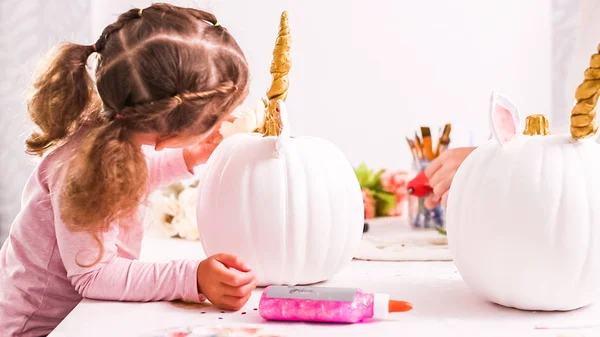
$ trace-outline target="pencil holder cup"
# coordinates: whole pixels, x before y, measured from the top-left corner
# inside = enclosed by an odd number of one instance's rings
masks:
[[[420,198],[412,195],[408,197],[408,219],[412,228],[421,229],[431,229],[429,228],[445,229],[445,223],[444,210],[441,204],[432,209],[426,209],[424,202],[427,197],[422,197]],[[423,161],[418,165],[419,169],[414,171],[416,172],[415,176],[428,166],[429,162],[427,161]]]

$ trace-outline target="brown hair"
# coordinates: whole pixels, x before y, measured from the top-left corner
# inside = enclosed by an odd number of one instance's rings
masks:
[[[39,132],[33,133],[27,141],[27,153],[41,156],[49,150],[71,139],[84,125],[88,127],[81,148],[69,162],[61,195],[61,215],[70,230],[89,232],[98,236],[117,220],[134,214],[146,194],[147,165],[141,147],[133,142],[131,135],[136,132],[155,132],[165,137],[205,133],[235,108],[247,94],[248,68],[244,54],[228,31],[219,25],[213,15],[203,11],[164,4],[155,4],[143,10],[132,9],[118,17],[117,21],[105,28],[95,45],[88,46],[69,43],[61,46],[34,84],[34,92],[28,106],[31,118],[39,127]],[[87,58],[96,51],[99,55],[95,86],[86,68]]]

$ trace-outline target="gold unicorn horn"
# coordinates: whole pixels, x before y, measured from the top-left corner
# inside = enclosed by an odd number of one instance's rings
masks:
[[[598,47],[598,53],[592,55],[590,62],[590,66],[584,73],[584,81],[577,89],[575,95],[577,102],[571,113],[570,124],[570,130],[573,139],[580,139],[588,137],[596,133],[598,126],[595,118],[596,114],[595,107],[600,95],[600,44]]]
[[[289,86],[289,80],[288,76],[291,66],[291,60],[290,53],[291,41],[290,30],[288,24],[288,14],[285,10],[281,15],[279,29],[275,47],[273,51],[273,58],[270,69],[272,76],[272,82],[271,86],[267,92],[268,104],[263,128],[259,131],[266,136],[278,136],[281,132],[281,122],[279,113],[277,110],[277,100],[286,100]]]

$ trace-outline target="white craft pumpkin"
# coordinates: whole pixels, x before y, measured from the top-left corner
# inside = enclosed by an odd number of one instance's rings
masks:
[[[200,185],[197,212],[200,236],[206,255],[229,253],[240,257],[253,268],[260,286],[275,284],[295,285],[316,283],[328,279],[350,263],[359,245],[364,222],[362,193],[353,169],[341,151],[333,144],[322,139],[309,137],[291,138],[284,102],[278,101],[283,125],[281,136],[266,137],[258,133],[238,133],[224,139],[211,156],[206,166],[205,174]]]
[[[573,140],[570,135],[524,135],[516,106],[500,95],[493,94],[490,111],[493,135],[489,143],[477,148],[462,164],[455,175],[449,194],[447,209],[447,230],[450,249],[457,267],[464,281],[478,293],[491,301],[505,306],[528,310],[561,311],[579,308],[593,303],[600,293],[600,145],[592,139]],[[529,122],[540,122],[541,116],[530,117]]]

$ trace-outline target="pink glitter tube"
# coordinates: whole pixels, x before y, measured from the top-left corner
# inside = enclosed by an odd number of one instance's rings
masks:
[[[388,295],[366,293],[359,289],[353,288],[341,288],[294,286],[269,286],[264,291],[259,302],[259,312],[262,318],[269,320],[346,323],[357,323],[370,318],[382,318],[393,312],[402,312],[412,310],[412,305],[407,302],[390,300]]]

